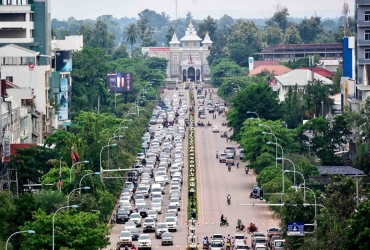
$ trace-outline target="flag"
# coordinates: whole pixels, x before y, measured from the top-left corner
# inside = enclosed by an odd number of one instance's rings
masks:
[[[191,54],[190,55],[190,64],[193,64],[193,62]]]
[[[79,162],[80,157],[74,150],[73,148],[71,151],[71,156],[73,163]]]
[[[58,189],[61,190],[62,184],[63,183],[62,180],[62,175],[60,171],[58,179]]]

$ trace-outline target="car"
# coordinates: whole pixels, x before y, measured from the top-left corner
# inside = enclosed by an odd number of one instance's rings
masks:
[[[244,149],[241,149],[239,153],[239,157],[241,161],[242,160],[245,158],[246,152]]]
[[[234,165],[234,157],[231,155],[227,155],[225,163],[227,164],[225,165],[231,164],[229,165]]]
[[[209,107],[209,110],[208,108],[209,113],[214,113],[215,109],[213,107]]]
[[[137,227],[141,227],[142,222],[142,218],[140,214],[138,213],[132,213],[130,217],[131,218],[129,219],[135,223]]]
[[[127,222],[129,219],[129,210],[125,209],[118,209],[116,215],[116,223],[119,224]]]
[[[153,218],[156,222],[157,220],[157,218],[158,214],[156,210],[148,210],[147,213],[147,217],[149,218]]]
[[[266,250],[267,249],[265,245],[263,244],[256,244],[256,247],[255,245],[254,250]]]
[[[171,193],[177,191],[178,192],[182,191],[181,190],[180,186],[176,185],[171,185],[170,188],[170,196],[171,194]]]
[[[150,125],[156,125],[156,120],[158,120],[154,117],[153,116],[150,120]]]
[[[160,203],[152,203],[151,206],[151,210],[155,210],[158,214],[162,214],[162,204]]]
[[[225,154],[227,151],[233,151],[231,152],[235,155],[234,156],[236,155],[236,151],[235,147],[229,146],[227,146],[225,150]]]
[[[143,224],[143,232],[150,231],[155,231],[156,225],[155,220],[152,218],[148,217],[144,219]]]
[[[137,241],[138,240],[140,231],[136,228],[130,228],[129,230],[131,234],[132,238],[133,241]]]
[[[162,235],[161,240],[161,244],[162,246],[167,245],[171,245],[175,244],[173,242],[173,235],[169,232],[164,232]]]
[[[151,245],[152,247],[150,236],[149,234],[141,234],[139,235],[138,244],[138,250],[143,249],[147,249],[151,250]]]
[[[168,229],[167,224],[162,222],[163,223],[158,223],[156,228],[155,231],[155,235],[157,239],[161,238],[162,234],[168,232],[169,232]]]
[[[167,212],[174,212],[176,215],[177,217],[178,213],[178,207],[175,205],[169,205],[167,209]]]
[[[206,119],[206,116],[204,112],[200,113],[199,114],[199,118],[202,119]]]
[[[149,196],[148,188],[142,184],[140,184],[137,188],[136,192],[135,193],[141,194],[146,198],[150,197]]]
[[[235,234],[234,239],[234,245],[246,245],[247,243],[247,237],[245,235],[241,234]]]
[[[126,222],[123,227],[125,231],[127,231],[131,229],[131,228],[135,228],[137,227],[135,222],[134,224],[134,222],[129,220],[129,221]]]
[[[228,132],[226,131],[222,131],[221,134],[221,138],[227,138],[228,136]]]
[[[174,197],[178,197],[181,201],[181,193],[178,191],[172,191],[169,198],[170,199]]]
[[[175,231],[176,233],[177,229],[177,218],[173,217],[166,217],[165,222],[167,226],[169,231]]]
[[[267,247],[267,241],[266,237],[253,237],[252,242],[252,248],[253,250],[256,246],[257,245],[263,245],[265,250]]]
[[[223,242],[219,241],[212,241],[210,245],[210,249],[213,250],[222,250],[224,249],[223,245],[224,246]]]
[[[219,127],[217,126],[213,126],[212,130],[214,134],[215,133],[219,133],[220,131],[219,132]]]
[[[170,199],[170,201],[169,205],[173,205],[177,206],[179,212],[180,210],[180,199],[175,197],[174,197]]]
[[[132,246],[132,236],[130,232],[131,231],[121,231],[119,238],[119,243],[121,247],[130,246]]]
[[[224,240],[225,237],[221,234],[213,234],[213,236],[211,236],[212,242],[221,241],[219,242],[225,243]]]
[[[147,211],[150,209],[146,206],[148,205],[142,205],[138,206],[137,212],[142,216],[142,218],[148,217],[147,216]]]
[[[219,162],[222,163],[226,163],[226,159],[227,155],[226,153],[220,153],[218,157],[219,158]]]
[[[138,210],[138,207],[141,206],[146,205],[146,203],[144,199],[136,199],[135,202],[136,210]]]

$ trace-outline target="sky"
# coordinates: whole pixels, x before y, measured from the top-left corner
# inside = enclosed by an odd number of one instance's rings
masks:
[[[214,18],[219,18],[225,14],[235,18],[269,18],[274,12],[274,7],[278,4],[288,7],[289,12],[291,17],[307,17],[311,16],[315,13],[323,18],[331,18],[340,16],[344,0],[225,0],[177,0],[178,17],[184,17],[189,10],[192,13],[195,19],[204,19],[209,15]],[[171,20],[175,19],[176,13],[176,0],[50,0],[52,13],[52,18],[56,18],[60,20],[67,19],[72,16],[79,20],[84,19],[96,19],[96,17],[103,15],[112,15],[116,18],[127,17],[133,17],[137,18],[137,14],[145,9],[153,10],[159,13],[166,12],[171,18]],[[347,0],[350,10],[350,15],[354,15],[354,4],[355,0]]]

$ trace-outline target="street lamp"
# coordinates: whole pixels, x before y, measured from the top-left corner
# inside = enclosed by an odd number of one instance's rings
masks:
[[[283,189],[282,192],[283,194],[285,189],[284,186],[285,186],[284,181],[284,165],[282,161],[282,186],[283,184],[282,188]],[[284,155],[282,146],[280,144],[271,142],[268,142],[266,143],[267,145],[274,144],[280,147],[282,151],[282,159]]]
[[[81,187],[82,181],[84,178],[85,177],[91,175],[99,175],[102,173],[98,172],[93,172],[95,173],[90,173],[86,174],[83,176],[82,177],[80,180],[79,184],[79,188],[82,189]]]
[[[258,113],[250,111],[245,112],[248,114],[256,114],[259,120],[260,118],[258,114]]]
[[[120,129],[119,127],[115,132],[113,137],[111,137],[108,141],[108,145],[109,145],[112,139],[117,138],[123,138],[123,135],[120,135],[116,136],[115,134],[118,129]],[[109,150],[109,146],[107,152],[108,157],[107,159],[108,163],[107,161],[108,168],[109,170],[109,159],[110,155]],[[127,128],[129,127],[124,127]]]
[[[317,207],[316,196],[312,189],[311,189],[307,187],[300,187],[294,186],[291,188],[296,188],[294,189],[300,188],[309,189],[307,190],[311,191],[314,197],[315,203],[314,202],[315,206],[314,204],[315,208],[315,213],[314,226],[315,232],[317,228]]]
[[[232,85],[236,85],[237,86],[239,91],[241,90],[241,88],[238,84],[231,82],[233,83],[229,83]]]
[[[70,184],[71,182],[71,175],[73,167],[78,164],[86,164],[90,162],[86,160],[85,160],[81,162],[75,162],[77,163],[73,164],[70,170]]]
[[[294,174],[297,173],[301,175],[303,179],[303,185],[305,188],[305,179],[302,173],[299,172],[294,170],[295,171],[289,170],[285,170],[286,173],[294,172]],[[304,189],[304,191],[304,202],[306,198],[305,191]],[[279,159],[288,160],[290,159],[280,158],[278,159],[281,160]],[[296,186],[296,184],[293,185]]]
[[[118,145],[116,144],[108,144],[104,146],[103,146],[100,153],[100,173],[103,173],[102,164],[102,152],[104,148],[112,146],[112,147],[116,147]]]
[[[62,209],[73,207],[71,208],[78,208],[78,205],[73,205],[71,206],[65,206],[60,208],[54,213],[52,221],[52,250],[56,249],[55,248],[54,244],[55,240],[54,224],[56,214]]]
[[[25,230],[23,231],[19,231],[14,233],[10,235],[6,242],[5,250],[9,249],[8,248],[8,244],[11,237],[17,234],[24,233],[35,234],[35,231],[33,230]]]
[[[294,162],[289,159],[281,157],[282,158],[277,158],[277,160],[286,160],[288,161],[293,165],[294,171],[286,171],[285,169],[285,172],[293,172],[294,174],[294,186],[296,186],[296,174],[295,176],[296,170]]]
[[[114,135],[111,139],[117,137],[116,133],[118,132],[116,131],[120,131],[122,129],[128,129],[128,126],[121,127],[121,126],[115,130]],[[119,138],[123,138],[123,136],[122,135],[118,135]]]
[[[269,134],[273,136],[274,138],[275,136],[275,144],[276,148],[275,146],[276,158],[277,158],[277,138],[271,131],[271,133],[266,132],[262,132],[262,135],[266,135],[267,134],[268,135]],[[277,166],[277,159],[276,160],[276,168]],[[272,130],[270,127],[266,125],[266,126],[270,128],[272,132]],[[263,124],[259,124],[259,126],[261,125]]]
[[[90,189],[90,187],[88,186],[83,187],[82,188],[80,187],[75,189],[71,191],[67,197],[67,202],[68,212],[69,210],[69,204],[70,196],[74,191],[79,190],[85,189],[86,190]]]

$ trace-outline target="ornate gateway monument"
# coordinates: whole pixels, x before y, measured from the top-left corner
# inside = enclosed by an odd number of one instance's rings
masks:
[[[142,53],[152,57],[166,58],[168,60],[167,75],[166,83],[191,82],[199,81],[202,82],[208,82],[210,79],[210,71],[207,58],[210,53],[209,48],[213,43],[207,33],[203,40],[197,35],[192,23],[191,21],[184,36],[179,41],[175,33],[169,43],[169,47],[142,47]]]

